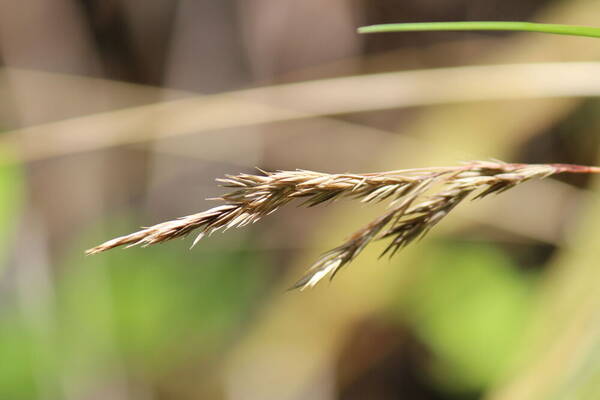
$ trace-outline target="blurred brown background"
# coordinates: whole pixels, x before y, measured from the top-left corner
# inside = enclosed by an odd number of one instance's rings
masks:
[[[332,282],[302,293],[284,291],[314,260],[382,210],[350,202],[306,210],[289,206],[254,226],[208,238],[189,252],[190,239],[87,257],[82,252],[106,238],[213,206],[203,199],[221,194],[213,179],[231,173],[300,168],[330,172],[362,172],[458,163],[464,160],[498,158],[506,161],[598,164],[600,42],[594,39],[512,33],[447,32],[357,35],[357,26],[387,22],[508,20],[595,25],[600,3],[582,0],[329,0],[168,1],[164,0],[0,0],[0,399],[112,399],[117,400],[268,399],[597,399],[600,394],[600,300],[597,244],[600,212],[597,183],[584,176],[529,183],[497,198],[463,205],[425,240],[389,260],[377,260],[378,245],[364,254]]]

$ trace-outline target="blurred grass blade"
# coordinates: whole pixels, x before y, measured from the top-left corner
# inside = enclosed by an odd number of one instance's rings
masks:
[[[11,153],[9,149],[4,148],[0,150],[0,260],[5,256],[11,244],[11,240],[19,217],[23,200],[24,182],[22,167],[16,160],[17,156]],[[0,274],[2,271],[2,264],[0,264]]]
[[[414,31],[515,31],[532,32],[600,38],[600,28],[584,26],[522,22],[496,21],[470,21],[468,22],[437,22],[415,23],[403,23],[383,24],[360,27],[357,32],[362,33],[403,32]]]
[[[600,62],[554,62],[456,67],[382,73],[262,87],[204,96],[196,96],[64,119],[5,132],[0,138],[0,147],[22,148],[21,161],[31,161],[111,147],[193,134],[207,134],[218,130],[285,121],[299,120],[354,112],[488,100],[527,99],[532,98],[598,96],[600,92]],[[219,152],[199,149],[185,152],[210,159],[223,159]],[[328,123],[345,130],[356,129],[358,125],[329,118]],[[596,57],[599,52],[586,46],[586,53],[580,57]],[[50,107],[49,102],[30,103],[29,107]],[[369,87],[357,97],[357,88]],[[229,162],[237,160],[230,156]],[[85,93],[91,90],[84,86]]]

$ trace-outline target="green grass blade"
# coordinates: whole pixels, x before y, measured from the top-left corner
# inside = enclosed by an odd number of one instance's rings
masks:
[[[438,22],[416,23],[400,23],[365,26],[358,29],[358,33],[402,32],[411,31],[516,31],[533,32],[555,34],[576,36],[595,37],[600,38],[600,28],[584,26],[580,26],[523,22],[491,21],[489,22]]]

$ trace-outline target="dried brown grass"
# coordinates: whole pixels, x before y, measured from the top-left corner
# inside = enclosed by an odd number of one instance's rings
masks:
[[[503,192],[531,179],[541,179],[561,172],[578,173],[599,173],[600,168],[563,164],[512,164],[495,161],[476,161],[461,166],[412,169],[366,174],[329,174],[303,170],[291,171],[265,172],[261,175],[239,174],[216,180],[224,186],[234,190],[214,200],[222,200],[224,204],[199,213],[154,225],[134,233],[113,239],[88,250],[86,254],[94,254],[120,246],[151,245],[187,235],[193,231],[199,232],[192,246],[205,236],[217,231],[244,226],[257,221],[294,200],[301,199],[303,205],[311,207],[345,197],[359,200],[366,203],[390,201],[390,207],[387,212],[353,234],[339,246],[324,254],[293,287],[302,289],[313,286],[326,276],[333,278],[340,269],[354,259],[373,239],[388,239],[389,243],[382,255],[388,254],[392,256],[400,249],[423,236],[455,207],[471,195],[476,199]]]

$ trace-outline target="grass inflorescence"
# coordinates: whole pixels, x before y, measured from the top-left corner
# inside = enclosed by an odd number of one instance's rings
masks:
[[[389,209],[382,215],[354,233],[339,246],[324,254],[293,287],[301,289],[314,286],[326,276],[333,278],[338,271],[354,259],[372,240],[387,239],[389,243],[383,253],[392,256],[400,249],[423,236],[461,202],[471,196],[476,199],[503,192],[531,179],[539,179],[563,172],[576,173],[599,173],[600,168],[565,164],[513,164],[496,161],[476,161],[455,167],[437,167],[362,174],[331,174],[302,170],[292,171],[264,172],[260,175],[245,174],[229,175],[217,181],[232,191],[216,199],[225,203],[205,211],[158,224],[127,235],[115,238],[88,250],[86,254],[95,254],[120,246],[151,245],[184,236],[194,231],[197,235],[192,246],[205,236],[220,230],[243,226],[254,223],[294,200],[300,200],[302,205],[311,207],[346,197],[366,203],[389,201]]]

